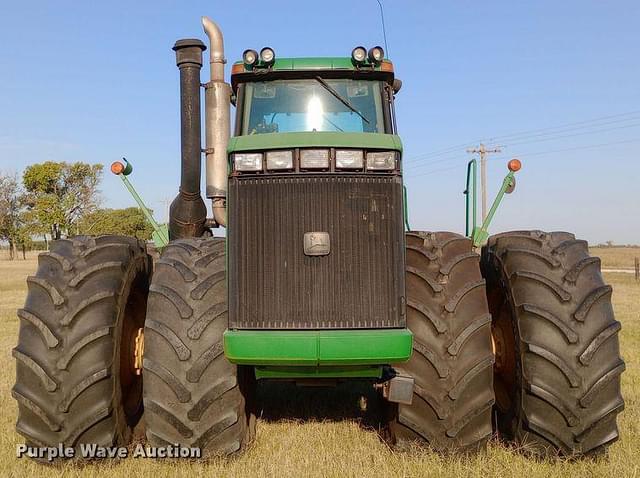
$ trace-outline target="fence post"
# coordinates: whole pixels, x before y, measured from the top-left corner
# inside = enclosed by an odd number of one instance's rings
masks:
[[[636,281],[640,281],[640,258],[636,257],[635,258],[635,279]]]

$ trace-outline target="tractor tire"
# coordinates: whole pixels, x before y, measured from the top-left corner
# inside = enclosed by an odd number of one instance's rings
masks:
[[[78,449],[80,444],[96,444],[102,446],[122,446],[129,442],[132,431],[142,414],[142,378],[135,374],[134,363],[135,336],[144,323],[151,267],[150,258],[146,255],[143,243],[133,238],[113,236],[90,237],[80,236],[69,239],[51,242],[50,251],[39,255],[36,275],[27,279],[28,291],[25,306],[17,312],[20,322],[18,345],[12,351],[17,363],[16,383],[11,393],[18,403],[17,432],[25,438],[27,446],[56,447],[60,444]]]
[[[427,444],[436,451],[474,452],[483,449],[492,433],[491,412],[494,401],[492,378],[493,359],[490,330],[490,319],[485,292],[485,283],[480,274],[479,256],[472,251],[472,244],[468,238],[450,232],[407,232],[406,237],[406,270],[407,324],[413,335],[413,352],[409,362],[393,365],[397,371],[412,376],[415,380],[412,405],[393,405],[389,430],[392,440],[397,444],[412,442]]]
[[[172,444],[200,448],[203,458],[234,453],[243,450],[255,434],[255,416],[252,411],[255,382],[253,368],[237,366],[227,360],[223,352],[223,334],[228,324],[225,240],[217,238],[197,238],[172,241],[163,251],[158,261],[150,289],[145,330],[144,381],[144,398],[146,433],[150,445],[165,446]]]
[[[564,456],[597,455],[619,437],[615,417],[625,407],[620,390],[620,376],[626,366],[619,354],[618,333],[621,325],[614,318],[611,302],[612,288],[604,283],[600,270],[600,259],[589,256],[587,243],[566,232],[518,231],[492,236],[482,251],[482,272],[487,281],[488,302],[493,318],[492,330],[496,349],[495,382],[497,426],[501,435],[524,446],[526,450],[541,456]]]

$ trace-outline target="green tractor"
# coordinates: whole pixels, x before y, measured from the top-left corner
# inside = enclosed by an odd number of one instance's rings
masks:
[[[366,381],[377,390],[383,407],[384,437],[393,444],[419,442],[439,451],[475,451],[495,433],[541,454],[574,456],[599,453],[619,437],[615,418],[623,407],[619,380],[625,365],[619,354],[618,331],[611,304],[611,287],[603,282],[598,259],[589,256],[587,243],[566,232],[515,231],[488,237],[488,221],[466,233],[413,231],[408,228],[402,169],[403,153],[393,106],[401,84],[382,48],[355,48],[349,58],[276,58],[273,49],[247,50],[231,68],[231,85],[225,83],[223,37],[215,22],[202,18],[209,41],[210,80],[202,86],[200,76],[205,45],[196,39],[179,40],[174,47],[180,74],[181,122],[181,181],[178,195],[171,205],[168,231],[159,226],[154,237],[162,253],[153,261],[143,242],[126,236],[74,237],[53,242],[50,251],[40,255],[36,276],[28,277],[28,297],[18,315],[21,320],[18,344],[13,353],[17,363],[17,378],[12,393],[20,409],[16,428],[30,446],[127,445],[139,420],[143,419],[149,445],[199,447],[205,457],[242,451],[255,437],[257,380],[278,380],[319,385],[351,380]],[[206,159],[206,197],[213,201],[210,219],[200,190],[202,153]],[[513,174],[520,164],[513,161],[496,202],[515,185]],[[205,97],[205,148],[201,144],[201,86]],[[125,179],[131,166],[115,162],[111,170]],[[235,125],[230,132],[230,104],[236,107]],[[475,198],[468,187],[468,198],[475,212]],[[225,227],[227,236],[212,233]]]

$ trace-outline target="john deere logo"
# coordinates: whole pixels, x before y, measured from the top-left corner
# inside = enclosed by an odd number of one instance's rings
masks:
[[[330,252],[330,238],[328,232],[308,232],[304,234],[304,254],[308,256],[319,256],[328,255]]]

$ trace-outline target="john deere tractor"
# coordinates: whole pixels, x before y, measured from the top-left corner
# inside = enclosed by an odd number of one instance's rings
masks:
[[[19,406],[17,430],[32,446],[126,445],[141,418],[150,445],[200,447],[204,456],[241,452],[255,436],[257,380],[286,380],[302,385],[356,380],[371,383],[384,403],[385,437],[393,444],[416,441],[439,451],[473,451],[482,448],[494,432],[544,455],[583,455],[601,452],[618,437],[616,415],[623,409],[619,378],[625,366],[619,354],[618,331],[611,304],[611,287],[603,282],[598,258],[590,257],[586,242],[567,232],[515,231],[487,237],[487,223],[468,229],[468,237],[455,233],[408,230],[403,178],[403,153],[393,106],[401,84],[382,48],[354,48],[350,56],[331,58],[278,58],[272,49],[248,50],[231,67],[230,85],[225,82],[223,35],[214,21],[202,18],[209,41],[210,80],[202,85],[199,77],[206,45],[197,39],[178,40],[173,48],[180,73],[181,133],[181,183],[171,207],[168,234],[160,226],[154,236],[162,254],[154,262],[141,241],[120,236],[78,236],[53,242],[50,251],[40,255],[36,275],[28,278],[28,297],[19,314],[21,325],[16,349],[17,379],[12,393]],[[200,191],[202,154],[206,165],[206,197],[212,201],[210,218]],[[206,147],[201,146],[201,86],[204,90]],[[517,160],[505,179],[501,194],[513,188]],[[132,167],[118,161],[111,169],[124,179]],[[230,104],[236,107],[234,130],[230,128]]]

